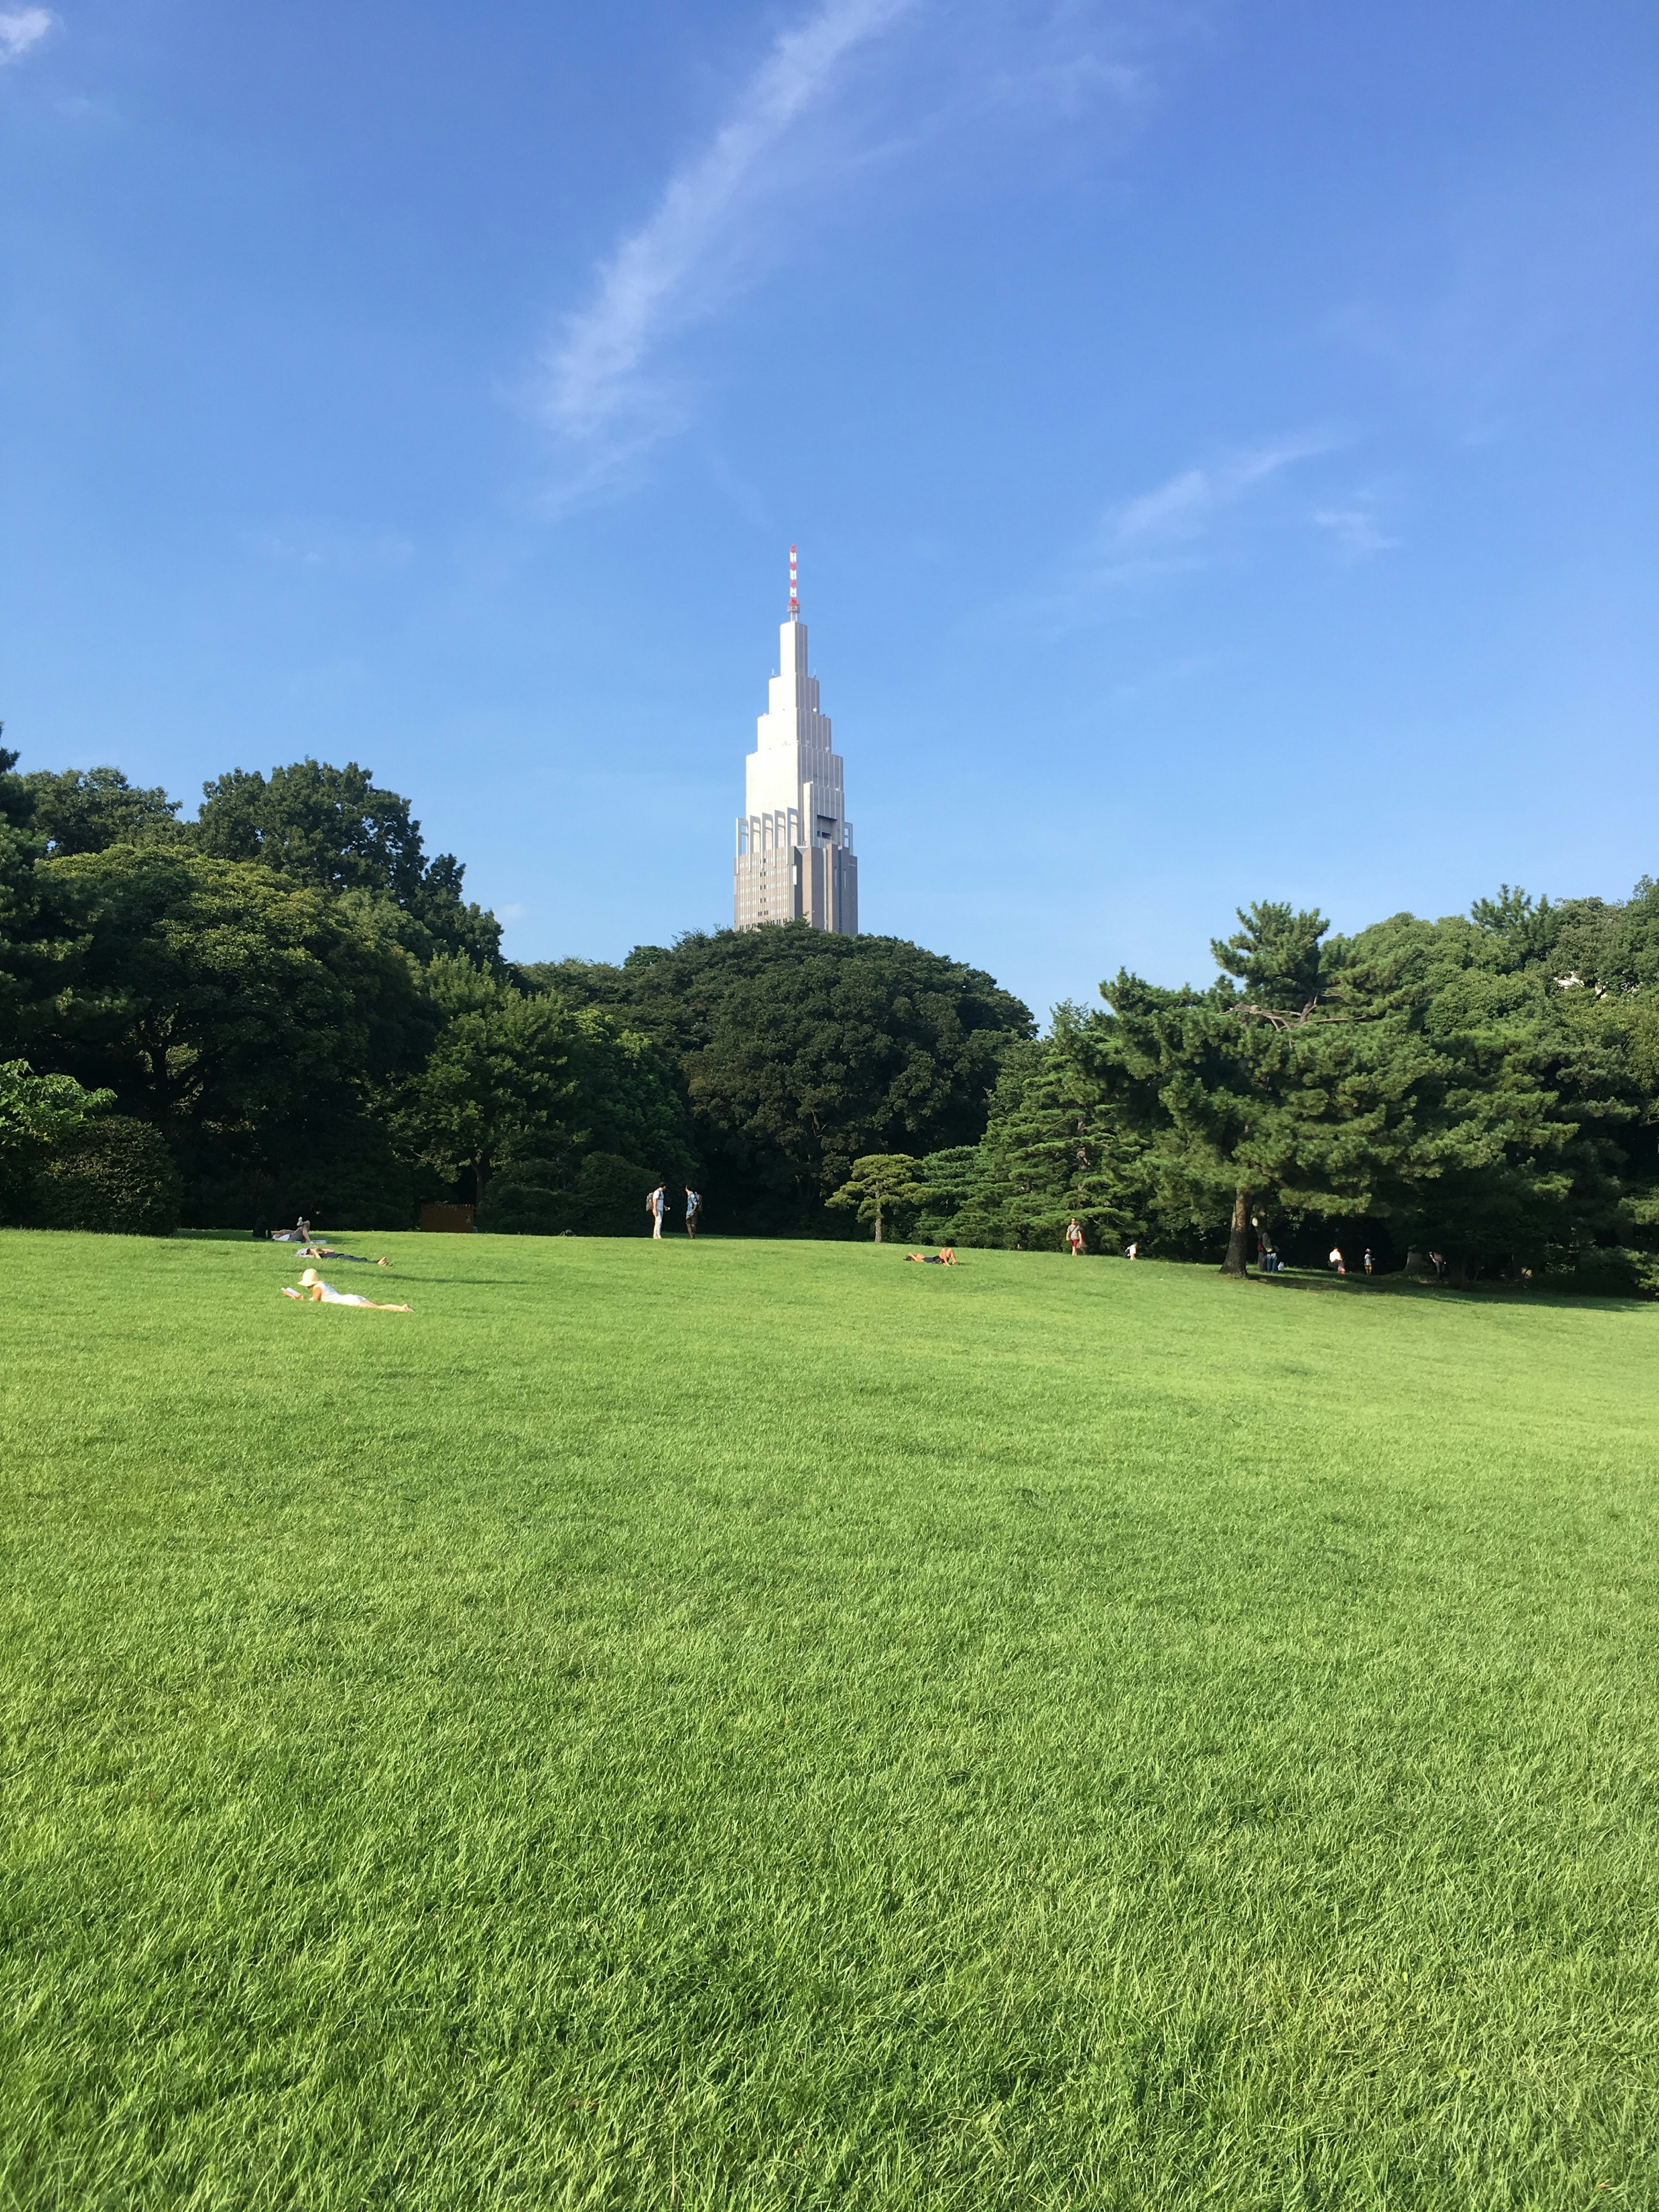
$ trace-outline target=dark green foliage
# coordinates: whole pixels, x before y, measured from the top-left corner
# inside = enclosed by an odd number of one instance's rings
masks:
[[[42,873],[72,920],[76,940],[63,966],[57,1059],[83,1081],[102,1083],[181,1145],[204,1132],[291,1127],[357,1073],[366,1081],[389,1073],[431,1037],[409,961],[394,941],[356,927],[323,891],[282,879],[263,866],[206,857],[181,847],[117,848],[44,864]]]
[[[108,1091],[89,1091],[70,1077],[60,1073],[36,1073],[24,1060],[0,1063],[0,1221],[18,1222],[29,1218],[36,1173],[56,1149],[69,1146],[90,1120],[113,1102]]]
[[[33,1050],[36,1040],[51,1033],[62,965],[71,943],[69,927],[50,887],[43,882],[40,866],[47,842],[34,823],[34,797],[26,780],[15,773],[17,753],[0,746],[0,1060]]]
[[[480,1232],[515,1235],[641,1236],[650,1232],[644,1201],[653,1183],[649,1172],[614,1154],[591,1152],[578,1160],[568,1155],[562,1161],[532,1156],[509,1162],[491,1182],[476,1219]]]
[[[609,1009],[673,1057],[690,1101],[692,1139],[704,1162],[712,1205],[721,1220],[747,1231],[836,1233],[823,1206],[860,1157],[886,1152],[922,1152],[976,1140],[984,1127],[987,1096],[1008,1044],[1032,1031],[1030,1012],[986,974],[899,939],[833,937],[793,924],[754,931],[689,934],[670,948],[641,947],[621,969],[572,962],[526,971],[527,980],[585,1005]]]
[[[594,1152],[581,1160],[571,1194],[570,1227],[578,1234],[610,1237],[648,1235],[650,1225],[644,1202],[654,1182],[652,1173],[615,1154]]]
[[[919,1164],[919,1176],[927,1191],[927,1200],[918,1208],[912,1228],[917,1238],[927,1243],[967,1241],[988,1243],[996,1241],[990,1237],[964,1237],[958,1224],[981,1194],[987,1169],[980,1146],[950,1147],[927,1155]]]
[[[121,770],[105,765],[88,770],[33,771],[21,779],[33,801],[33,824],[55,857],[101,852],[118,843],[143,844],[175,841],[185,834],[176,819],[181,805],[160,787],[143,788],[132,786]]]
[[[1095,1012],[1062,1006],[1040,1042],[1027,1010],[983,973],[896,939],[827,937],[800,924],[636,946],[621,965],[574,960],[505,970],[494,919],[465,904],[453,856],[428,859],[408,802],[355,763],[232,771],[208,786],[198,822],[112,767],[21,775],[0,751],[0,1060],[100,1094],[159,1133],[184,1182],[184,1218],[198,1226],[309,1217],[392,1229],[428,1196],[478,1200],[488,1218],[540,1233],[637,1234],[641,1182],[697,1183],[727,1233],[854,1234],[832,1196],[871,1158],[915,1163],[895,1223],[966,1244],[1055,1249],[1074,1215],[1096,1253],[1121,1244],[1243,1268],[1260,1236],[1305,1253],[1334,1233],[1393,1252],[1442,1250],[1455,1279],[1495,1273],[1659,1289],[1659,886],[1644,878],[1628,901],[1536,898],[1515,886],[1439,922],[1401,914],[1344,939],[1316,912],[1272,901],[1240,908],[1210,985],[1170,990],[1120,971]],[[33,1170],[16,1145],[0,1164],[0,1198],[16,1214]]]
[[[570,1019],[568,1068],[574,1088],[571,1109],[578,1146],[612,1157],[653,1164],[645,1187],[665,1176],[671,1182],[695,1181],[699,1170],[690,1115],[672,1058],[637,1029],[626,1026],[626,1015],[614,1016],[594,1006],[575,1011]]]
[[[826,1201],[831,1208],[855,1212],[857,1220],[872,1224],[874,1243],[883,1243],[884,1226],[895,1231],[909,1223],[930,1194],[919,1175],[919,1164],[911,1155],[895,1153],[869,1156],[854,1161],[848,1181]]]
[[[259,862],[279,874],[337,893],[353,890],[387,899],[425,932],[430,941],[420,950],[457,953],[489,965],[499,957],[500,927],[493,917],[462,898],[463,866],[450,854],[425,859],[421,831],[406,798],[374,785],[371,772],[350,762],[343,769],[309,758],[264,774],[238,769],[208,784],[191,836],[202,851],[226,860]]]
[[[30,1226],[150,1236],[169,1236],[179,1223],[183,1183],[166,1141],[154,1125],[124,1115],[104,1115],[89,1119],[53,1144],[33,1173],[27,1211]]]
[[[1268,903],[1241,912],[1242,930],[1214,950],[1228,977],[1206,990],[1164,990],[1124,973],[1103,988],[1107,1012],[1057,1008],[1051,1037],[1008,1054],[981,1143],[949,1158],[927,1221],[967,1243],[1054,1247],[1074,1212],[1099,1250],[1132,1237],[1170,1256],[1223,1255],[1243,1266],[1261,1234],[1313,1249],[1335,1235],[1447,1254],[1453,1279],[1522,1270],[1589,1285],[1659,1284],[1659,896],[1645,881],[1628,905],[1537,902],[1509,888],[1472,916],[1430,923],[1403,915],[1346,940],[1326,941],[1322,917]]]
[[[1316,1000],[1328,983],[1333,950],[1321,945],[1330,924],[1316,912],[1295,910],[1286,903],[1259,902],[1236,914],[1242,928],[1226,941],[1212,941],[1211,951],[1219,970],[1240,981],[1247,1000],[1277,1011],[1294,1012]]]
[[[427,989],[443,1018],[425,1063],[395,1089],[393,1125],[405,1152],[448,1178],[467,1174],[481,1203],[496,1165],[536,1145],[567,1145],[574,1140],[576,1088],[569,1066],[574,1024],[568,1008],[548,994],[529,994],[457,957],[435,960],[427,972]]]

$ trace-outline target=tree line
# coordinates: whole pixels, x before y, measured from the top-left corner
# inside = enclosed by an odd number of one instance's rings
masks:
[[[689,933],[671,947],[640,946],[621,964],[507,963],[495,917],[465,899],[463,866],[450,854],[429,858],[408,802],[361,767],[301,761],[265,775],[238,769],[207,784],[194,820],[164,790],[135,787],[118,769],[23,773],[8,751],[0,768],[0,1217],[46,1225],[153,1229],[330,1220],[364,1227],[406,1227],[428,1200],[473,1202],[480,1227],[526,1233],[638,1233],[644,1192],[659,1179],[699,1186],[714,1226],[752,1233],[843,1233],[823,1205],[860,1152],[958,1147],[978,1139],[1005,1045],[1034,1034],[1030,1011],[981,972],[895,939],[831,939],[807,929]]]
[[[1645,879],[1626,902],[1535,900],[1512,890],[1437,922],[1402,914],[1345,939],[1318,915],[1267,902],[1242,910],[1206,985],[1170,990],[1120,970],[1093,1009],[1062,1005],[1041,1037],[1029,1010],[983,972],[897,939],[829,937],[801,925],[693,933],[609,963],[507,963],[495,917],[466,898],[462,863],[428,853],[408,802],[356,763],[233,770],[206,785],[196,814],[112,768],[26,773],[0,751],[0,1214],[11,1222],[149,1230],[313,1220],[401,1228],[431,1199],[474,1202],[480,1227],[519,1233],[643,1233],[642,1193],[660,1178],[702,1188],[714,1229],[775,1236],[860,1234],[846,1192],[874,1158],[901,1232],[958,1243],[1057,1249],[1074,1217],[1095,1251],[1125,1245],[1243,1269],[1264,1243],[1310,1259],[1334,1232],[1373,1245],[1386,1266],[1436,1248],[1461,1274],[1547,1272],[1590,1285],[1659,1286],[1659,890]]]
[[[1644,878],[1628,901],[1534,899],[1507,886],[1462,916],[1429,921],[1403,913],[1344,939],[1318,914],[1267,902],[1238,911],[1238,931],[1211,947],[1218,973],[1207,988],[1162,988],[1122,969],[1102,987],[1103,1007],[1057,1007],[1048,1037],[1011,1046],[992,1094],[983,1139],[921,1160],[915,1228],[963,1243],[1057,1247],[1075,1217],[1097,1249],[1124,1244],[1244,1271],[1264,1246],[1313,1262],[1334,1236],[1374,1247],[1385,1267],[1437,1249],[1455,1279],[1549,1273],[1590,1288],[1659,1288],[1659,887]]]

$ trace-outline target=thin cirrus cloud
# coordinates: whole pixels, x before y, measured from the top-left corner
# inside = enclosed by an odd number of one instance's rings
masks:
[[[1214,465],[1186,469],[1149,492],[1127,501],[1109,513],[1098,543],[1103,551],[1127,551],[1140,546],[1193,539],[1203,535],[1221,511],[1235,506],[1292,465],[1329,450],[1333,441],[1328,435],[1312,434],[1285,439],[1231,455]]]
[[[42,41],[53,27],[56,19],[48,9],[33,7],[12,10],[0,10],[0,67],[20,60]]]
[[[1340,507],[1316,509],[1312,516],[1313,523],[1328,535],[1344,560],[1353,562],[1398,545],[1399,540],[1384,533],[1369,504],[1357,503]]]
[[[601,268],[592,299],[570,318],[544,364],[541,410],[561,436],[591,453],[590,471],[604,473],[619,459],[676,427],[678,412],[672,396],[650,377],[650,357],[665,337],[706,317],[744,280],[749,213],[763,165],[793,128],[830,94],[854,55],[895,26],[918,0],[828,0],[806,22],[779,37],[709,144],[673,176],[649,221],[623,240]]]
[[[1298,464],[1331,451],[1339,441],[1328,434],[1310,432],[1242,449],[1211,463],[1188,466],[1147,491],[1114,505],[1066,567],[1064,577],[1023,600],[1023,611],[1053,634],[1083,627],[1102,617],[1124,588],[1149,584],[1203,567],[1212,556],[1212,542],[1219,523]]]
[[[556,438],[562,477],[549,502],[556,511],[628,477],[638,455],[688,423],[690,400],[660,365],[671,339],[711,316],[767,272],[786,245],[781,214],[807,198],[834,204],[833,185],[884,164],[933,157],[951,135],[976,141],[1001,125],[1028,130],[1035,116],[1076,125],[1109,103],[1126,117],[1145,112],[1152,88],[1146,65],[1123,58],[1131,39],[1107,0],[820,0],[814,14],[778,37],[711,139],[672,177],[653,214],[601,263],[590,299],[567,319],[544,356],[528,400]],[[855,94],[857,109],[830,123],[833,103]],[[897,34],[912,28],[926,36],[905,43]]]
[[[1213,562],[1221,525],[1298,464],[1335,450],[1341,441],[1324,431],[1305,431],[1179,470],[1153,488],[1110,507],[1061,570],[1015,602],[1015,613],[1054,638],[1103,621],[1127,591],[1188,574]]]

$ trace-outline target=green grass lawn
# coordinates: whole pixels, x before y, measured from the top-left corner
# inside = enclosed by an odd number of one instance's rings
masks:
[[[0,1237],[6,1315],[0,2205],[87,2208],[878,2207],[1546,2208],[1659,2203],[1659,1560],[1654,1498],[1659,1309],[1222,1281],[1202,1269],[971,1252],[954,1274],[861,1245],[391,1237],[392,1269],[327,1268],[340,1286],[415,1302],[410,1316],[289,1305],[279,1248],[15,1233]]]

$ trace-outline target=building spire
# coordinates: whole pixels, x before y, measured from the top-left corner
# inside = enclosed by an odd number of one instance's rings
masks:
[[[797,548],[792,544],[789,554],[789,584],[788,619],[792,622],[799,621],[799,616],[798,592]]]

